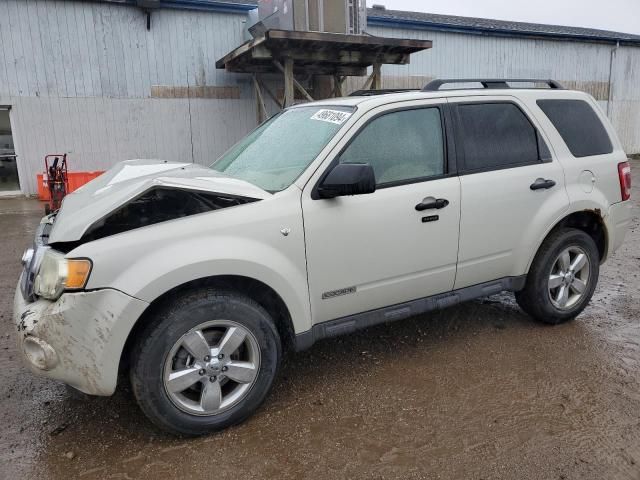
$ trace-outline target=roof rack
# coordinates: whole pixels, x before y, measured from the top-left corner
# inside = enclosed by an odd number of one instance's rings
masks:
[[[512,88],[508,83],[539,83],[546,84],[551,89],[564,89],[564,87],[557,81],[549,79],[436,79],[428,83],[421,91],[438,91],[444,84],[469,83],[480,83],[484,89],[507,89]]]
[[[348,96],[371,96],[387,94],[408,92],[413,91],[420,91],[420,89],[404,89],[400,88],[398,89],[382,89],[362,90],[358,90],[353,92]]]

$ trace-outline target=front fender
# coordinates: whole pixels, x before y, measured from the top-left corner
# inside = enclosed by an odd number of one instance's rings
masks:
[[[264,283],[278,293],[289,310],[296,333],[311,329],[311,320],[307,282],[303,224],[298,191],[281,193],[271,199],[237,207],[192,216],[156,224],[115,235],[84,244],[72,251],[69,256],[89,257],[94,263],[86,289],[113,288],[150,303],[171,289],[191,281],[207,277],[227,275],[244,276]]]
[[[113,281],[114,288],[118,288],[141,300],[152,302],[166,292],[190,281],[213,276],[233,275],[247,277],[261,282],[272,288],[282,299],[288,307],[296,334],[311,328],[311,322],[308,305],[308,294],[305,272],[289,258],[281,252],[264,243],[246,238],[218,237],[205,245],[201,240],[194,239],[183,244],[165,246],[140,259],[123,271]],[[203,252],[215,252],[215,256],[203,255]]]

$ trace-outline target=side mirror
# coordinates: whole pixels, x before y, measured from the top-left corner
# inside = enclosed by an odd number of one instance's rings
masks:
[[[329,173],[317,190],[320,197],[325,199],[343,196],[366,194],[375,192],[376,186],[375,174],[373,168],[368,164],[352,164],[347,163],[336,165]]]

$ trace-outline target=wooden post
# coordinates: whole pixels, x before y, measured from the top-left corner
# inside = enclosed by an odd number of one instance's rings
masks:
[[[335,75],[334,78],[334,96],[336,97],[340,97],[344,96],[343,89],[343,85],[344,79],[347,77],[340,77],[339,75]]]
[[[266,120],[267,116],[266,106],[262,94],[260,84],[255,74],[252,75],[254,87],[256,93],[257,111],[257,121],[259,125]]]
[[[278,99],[274,93],[263,83],[259,80],[258,79],[258,83],[260,86],[262,91],[266,93],[281,110],[283,108],[282,101]]]
[[[294,104],[294,75],[293,71],[294,63],[292,58],[286,58],[284,62],[284,108],[288,107]]]
[[[362,90],[366,90],[370,89],[373,79],[373,75],[369,76],[362,87]]]
[[[305,97],[309,101],[315,101],[311,96],[304,88],[295,78],[293,75],[293,59],[292,61],[291,74],[290,76],[293,86],[299,90]],[[281,63],[275,60],[273,62],[276,67],[285,75],[285,94],[286,92],[287,84],[286,77],[287,79],[286,67],[283,67]],[[292,95],[292,99],[294,98]],[[286,100],[286,94],[285,97]]]
[[[373,90],[377,90],[382,89],[382,83],[381,64],[379,63],[374,63],[373,66],[373,74],[372,72],[373,79],[372,88]]]

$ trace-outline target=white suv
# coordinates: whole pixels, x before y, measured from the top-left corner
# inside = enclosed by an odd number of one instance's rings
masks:
[[[614,130],[592,97],[545,81],[549,88],[516,89],[505,80],[481,80],[479,89],[441,89],[445,81],[431,82],[423,91],[354,96],[304,104],[287,109],[257,128],[208,168],[178,161],[125,161],[66,198],[61,209],[41,222],[33,248],[24,253],[24,269],[15,298],[15,317],[21,349],[31,370],[93,395],[112,395],[120,371],[127,371],[141,409],[159,426],[176,434],[199,435],[243,420],[261,404],[274,380],[284,348],[305,349],[318,340],[503,291],[514,291],[519,305],[535,319],[554,324],[572,319],[586,307],[596,286],[600,265],[622,242],[630,222],[630,167]]]

